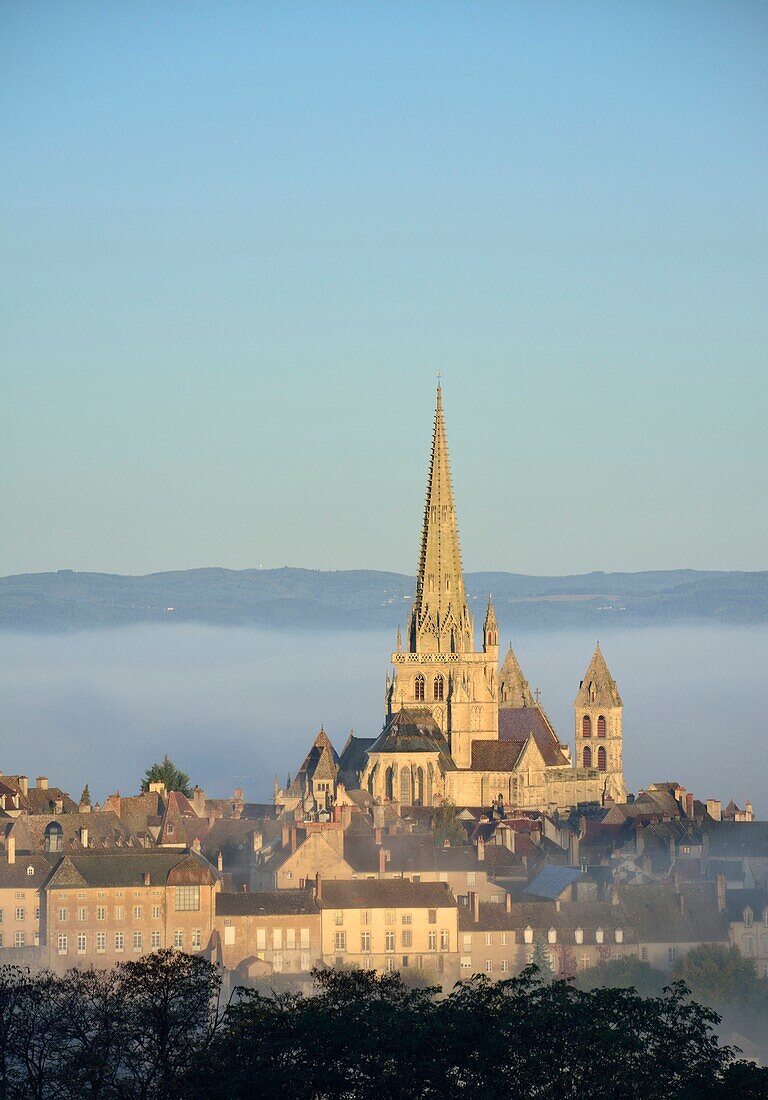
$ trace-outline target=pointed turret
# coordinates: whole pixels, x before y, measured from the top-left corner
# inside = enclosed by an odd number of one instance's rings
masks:
[[[611,676],[598,642],[584,678],[581,682],[575,703],[584,706],[622,707],[622,703],[616,683]]]
[[[489,594],[486,616],[483,631],[483,639],[484,651],[487,652],[494,648],[498,649],[498,628],[493,605],[492,596]]]
[[[499,706],[503,708],[512,708],[531,707],[535,704],[529,684],[523,674],[514,652],[511,643],[499,674]]]
[[[420,556],[409,641],[409,651],[423,653],[473,652],[472,628],[466,600],[443,414],[441,389],[438,384],[432,449],[428,480]]]

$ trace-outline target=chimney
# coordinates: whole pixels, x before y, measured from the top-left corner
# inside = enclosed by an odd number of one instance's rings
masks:
[[[143,874],[143,881],[145,886],[151,886],[151,875],[149,871],[145,871]]]
[[[644,838],[643,825],[639,822],[638,822],[635,829],[635,852],[636,856],[642,855],[644,850]]]
[[[678,896],[678,900],[680,912],[683,916],[685,913],[685,897],[681,892]]]
[[[316,901],[322,901],[322,879],[320,871],[316,871],[315,882],[314,897]]]
[[[378,853],[379,863],[379,875],[382,876],[386,873],[387,851],[381,846]]]
[[[694,795],[691,793],[686,793],[685,798],[685,808],[687,816],[692,820],[694,816]]]
[[[254,832],[252,835],[252,849],[254,853],[258,852],[262,849],[263,845],[263,837],[262,833],[258,832]]]
[[[195,813],[200,817],[204,816],[205,812],[206,795],[204,790],[196,786],[193,791],[192,798],[191,800]]]
[[[391,835],[396,835],[398,830],[396,822],[393,821],[389,823],[388,832]]]
[[[383,831],[381,827],[376,827],[374,831],[375,844],[379,846],[381,845],[383,837]]]
[[[201,842],[199,837],[194,837],[192,845],[192,850],[196,852],[201,852]]]
[[[297,847],[297,829],[295,824],[290,827],[290,844],[291,852],[295,852]]]
[[[16,842],[15,837],[9,836],[7,839],[7,857],[9,865],[15,864],[16,858]]]
[[[219,850],[217,858],[217,868],[219,871],[223,871],[223,852]]]
[[[44,776],[39,776],[36,781],[37,789],[42,790],[48,790],[48,778]]]
[[[80,831],[80,841],[83,848],[87,849],[89,845],[89,829],[85,826],[81,826]]]
[[[287,824],[283,824],[281,830],[281,848],[287,848],[289,844],[290,840],[290,826]]]
[[[720,821],[722,817],[722,809],[720,800],[714,799],[707,799],[707,812],[714,821]]]
[[[676,848],[674,835],[670,834],[668,841],[668,851],[670,863],[673,863],[676,857]]]
[[[149,792],[164,795],[166,792],[165,784],[161,781],[154,781],[149,783]]]
[[[511,895],[508,891],[505,896],[505,909],[508,914],[511,914],[512,910],[512,899]]]
[[[724,912],[726,907],[726,876],[718,873],[716,882],[717,896],[717,907],[719,912]]]
[[[484,861],[485,857],[485,851],[484,853],[485,844],[482,836],[478,836],[477,843],[477,858],[479,862]]]
[[[480,919],[479,900],[479,893],[476,891],[470,891],[468,897],[469,905],[471,909],[473,923],[478,924]]]
[[[569,835],[568,851],[569,853],[569,865],[573,867],[580,867],[580,850],[579,839],[572,831]]]
[[[19,775],[18,780],[20,793],[25,797],[27,797],[29,784],[28,777],[24,775]]]
[[[243,883],[242,887],[242,891],[243,893],[247,893],[248,891],[248,887],[246,883]]]

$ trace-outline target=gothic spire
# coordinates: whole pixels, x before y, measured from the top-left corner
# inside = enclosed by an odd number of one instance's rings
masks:
[[[465,593],[443,413],[441,388],[438,383],[432,448],[426,497],[421,547],[409,643],[411,652],[473,652],[472,628]]]
[[[512,648],[511,643],[499,674],[499,691],[500,707],[517,708],[534,706],[534,700],[528,682],[525,678]]]

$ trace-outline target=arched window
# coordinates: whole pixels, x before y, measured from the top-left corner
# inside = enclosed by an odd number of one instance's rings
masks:
[[[589,715],[584,715],[582,721],[582,737],[591,737],[592,730],[591,723],[591,719]]]
[[[411,783],[411,775],[410,768],[406,766],[401,768],[400,777],[400,803],[410,805],[412,800]]]
[[[606,720],[604,716],[600,715],[597,722],[597,736],[602,738],[606,737]]]
[[[392,767],[388,767],[385,772],[385,798],[388,802],[393,800],[393,791],[394,779]]]
[[[439,674],[434,677],[433,694],[433,699],[442,701],[444,698],[444,679],[442,675]]]
[[[592,752],[590,746],[585,746],[583,750],[583,767],[588,768],[592,768]]]
[[[47,852],[61,852],[63,849],[63,830],[61,825],[57,822],[51,822],[45,829],[44,847]]]
[[[425,786],[424,771],[422,767],[418,767],[415,771],[415,785],[414,800],[417,805],[425,805]]]
[[[415,699],[418,701],[424,701],[425,697],[425,679],[423,675],[419,674],[415,680]]]
[[[597,757],[597,766],[599,771],[606,771],[607,765],[607,757],[605,748],[601,746],[598,750]]]

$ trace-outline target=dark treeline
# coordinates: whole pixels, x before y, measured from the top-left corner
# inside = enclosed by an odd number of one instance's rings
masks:
[[[691,1000],[682,983],[648,998],[626,989],[579,990],[566,981],[543,981],[533,967],[506,981],[493,984],[481,976],[457,985],[447,996],[405,985],[398,974],[382,976],[358,970],[316,972],[316,995],[237,989],[227,1005],[221,1004],[221,973],[205,960],[168,949],[107,971],[71,971],[62,978],[49,973],[34,975],[15,967],[0,967],[0,1096],[7,1098],[104,1098],[109,1100],[185,1098],[401,1098],[496,1097],[557,1098],[623,1097],[662,1098],[768,1097],[768,1072],[740,1059],[736,1051],[717,1042],[717,1014]]]

